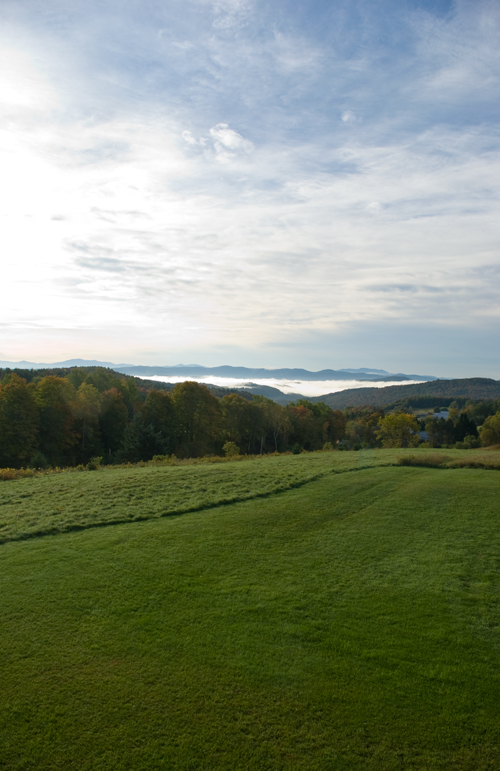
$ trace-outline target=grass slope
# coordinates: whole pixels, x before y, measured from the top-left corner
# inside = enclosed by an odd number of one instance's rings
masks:
[[[0,768],[86,771],[282,769],[334,770],[446,769],[479,771],[500,768],[498,707],[500,636],[498,474],[476,469],[447,470],[409,467],[375,467],[342,474],[330,474],[280,494],[178,516],[4,544],[0,549],[1,630]],[[139,469],[146,481],[149,469]],[[61,478],[47,477],[56,486]]]
[[[56,474],[50,473],[0,483],[0,544],[9,541],[95,527],[176,515],[270,495],[301,486],[326,475],[353,471],[369,467],[395,464],[405,459],[412,465],[438,465],[442,460],[447,466],[475,464],[479,467],[500,468],[500,452],[476,451],[469,452],[448,450],[436,453],[432,450],[370,450],[353,453],[332,452],[261,458],[256,455],[250,460],[204,464],[180,461],[180,465],[152,465],[148,467],[106,467],[94,472],[66,470]]]
[[[63,473],[0,483],[0,543],[8,541],[90,527],[174,515],[272,494],[296,487],[327,474],[350,469],[394,462],[397,451],[384,452],[344,453],[314,453],[305,455],[258,458],[249,461],[202,465],[161,466],[121,468],[106,467],[96,472],[67,471]]]

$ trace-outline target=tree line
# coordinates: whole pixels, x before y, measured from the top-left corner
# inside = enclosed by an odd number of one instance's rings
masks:
[[[231,392],[217,398],[206,386],[193,382],[176,384],[171,390],[139,389],[132,378],[117,375],[109,370],[97,368],[90,372],[74,367],[67,377],[52,374],[27,378],[13,372],[6,373],[0,384],[0,467],[76,466],[98,456],[105,463],[148,460],[154,457],[174,454],[182,458],[236,453],[247,454],[321,449],[325,444],[333,448],[344,435],[345,419],[342,413],[323,404],[313,404],[305,400],[283,407],[262,396],[246,397]]]
[[[56,374],[43,371],[0,371],[0,467],[78,466],[98,457],[104,463],[147,461],[156,456],[176,455],[179,459],[208,455],[253,454],[276,452],[327,449],[357,450],[362,448],[415,446],[421,440],[419,432],[425,430],[429,446],[475,446],[500,443],[500,401],[451,403],[447,419],[431,416],[424,420],[413,416],[411,408],[399,409],[389,414],[369,406],[333,409],[321,402],[312,403],[304,398],[284,407],[262,396],[232,393],[226,389],[216,395],[205,386],[195,382],[186,382],[171,386],[141,381],[104,368],[74,368]]]

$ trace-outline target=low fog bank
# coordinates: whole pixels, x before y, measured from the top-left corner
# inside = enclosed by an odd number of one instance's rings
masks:
[[[271,378],[246,380],[240,379],[208,376],[204,377],[168,376],[152,375],[145,379],[174,384],[188,380],[209,385],[214,385],[226,388],[244,388],[252,385],[267,386],[279,389],[282,393],[287,394],[301,395],[307,397],[316,397],[349,389],[362,387],[369,388],[381,388],[393,385],[401,385],[401,381],[380,381],[340,380],[320,381],[286,380]],[[423,381],[405,380],[404,385],[416,384]]]

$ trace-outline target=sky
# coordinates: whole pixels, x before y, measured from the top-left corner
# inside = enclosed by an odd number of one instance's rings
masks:
[[[51,362],[77,357],[135,364],[186,364],[321,368],[368,367],[449,377],[483,376],[500,378],[500,45],[500,3],[483,0],[161,0],[2,0],[0,11],[0,217],[0,360]]]

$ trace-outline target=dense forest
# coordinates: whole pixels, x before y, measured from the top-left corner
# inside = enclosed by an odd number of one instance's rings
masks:
[[[91,458],[100,457],[104,463],[147,460],[159,455],[175,454],[179,457],[197,457],[209,454],[239,453],[248,454],[275,452],[290,449],[320,450],[327,442],[333,447],[345,434],[345,419],[342,413],[321,404],[299,403],[284,408],[265,397],[231,393],[228,389],[215,389],[219,395],[210,392],[208,388],[195,382],[180,383],[172,387],[161,383],[140,381],[104,368],[75,368],[64,371],[2,371],[0,386],[0,467],[18,467],[26,465],[71,466],[88,463]]]
[[[346,407],[343,412],[324,403],[302,399],[284,406],[262,396],[202,385],[189,381],[175,385],[142,380],[100,367],[75,367],[64,370],[0,370],[0,467],[7,468],[87,465],[96,458],[101,464],[146,461],[159,456],[189,458],[210,455],[229,455],[328,449],[356,449],[385,446],[414,446],[420,439],[419,432],[426,430],[429,446],[476,446],[500,442],[500,399],[487,401],[457,400],[435,406],[435,412],[445,405],[450,408],[449,418],[413,415],[412,405],[399,404],[390,412],[373,406]]]

